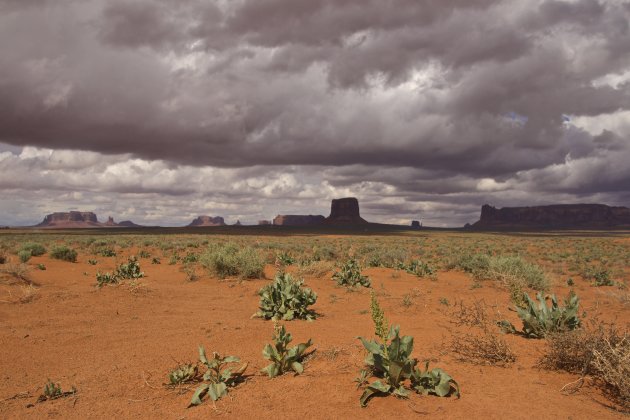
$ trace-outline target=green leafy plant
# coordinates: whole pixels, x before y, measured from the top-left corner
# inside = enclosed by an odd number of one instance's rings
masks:
[[[97,286],[101,287],[107,284],[115,284],[119,283],[120,279],[115,273],[105,272],[106,273],[97,272],[96,274]]]
[[[144,277],[144,273],[141,270],[137,259],[134,255],[133,257],[129,258],[126,264],[124,263],[120,264],[116,271],[116,275],[123,279],[135,279]]]
[[[117,254],[115,250],[110,248],[105,248],[98,251],[97,254],[103,257],[115,257]]]
[[[611,276],[610,271],[605,267],[588,267],[582,274],[585,279],[591,280],[593,285],[598,287],[603,286],[613,286],[615,283]]]
[[[20,262],[25,263],[29,261],[31,257],[31,252],[27,250],[22,250],[17,253]]]
[[[332,277],[336,281],[338,285],[349,287],[361,286],[370,288],[371,284],[369,277],[361,275],[361,269],[358,263],[355,259],[350,259],[340,267],[340,271],[335,272]]]
[[[392,326],[385,336],[386,319],[373,293],[372,295],[371,308],[377,339],[369,341],[362,337],[359,337],[368,354],[365,360],[366,367],[361,372],[357,379],[358,387],[365,387],[364,391],[360,398],[361,407],[366,407],[370,398],[377,395],[393,395],[400,398],[407,398],[411,388],[419,393],[441,396],[455,395],[459,397],[459,387],[456,381],[442,370],[438,368],[428,371],[428,361],[423,371],[417,368],[417,359],[410,357],[413,350],[413,336],[400,336],[400,326]],[[372,382],[368,380],[372,376],[379,378]]]
[[[78,253],[76,251],[66,246],[60,246],[52,249],[50,253],[50,257],[52,258],[70,262],[76,262]]]
[[[226,244],[214,244],[205,252],[200,256],[200,261],[203,266],[214,274],[222,278],[233,276],[237,276],[243,279],[263,278],[265,263],[254,248],[239,246],[233,243]]]
[[[310,289],[302,286],[303,281],[293,279],[290,274],[280,272],[275,275],[273,283],[263,287],[258,293],[260,297],[259,311],[254,315],[265,319],[282,320],[304,319],[309,320],[315,319],[315,312],[307,308],[316,302],[317,298],[317,294]]]
[[[140,258],[147,259],[151,257],[151,254],[146,250],[140,250],[138,254],[139,259]]]
[[[306,343],[301,343],[288,349],[289,344],[292,340],[291,334],[287,332],[284,326],[274,325],[274,335],[271,337],[275,344],[266,344],[263,350],[263,357],[272,362],[261,371],[267,373],[270,379],[290,371],[294,371],[296,375],[303,373],[303,366],[301,362],[304,356],[305,350],[313,344],[310,338]]]
[[[211,400],[216,401],[227,394],[228,387],[235,386],[242,378],[242,376],[248,366],[247,362],[235,370],[231,367],[225,367],[231,364],[240,362],[239,357],[231,356],[222,357],[214,351],[211,359],[207,358],[204,347],[200,345],[199,350],[199,358],[201,363],[206,366],[207,370],[203,376],[204,381],[196,390],[188,407],[200,405],[207,394]]]
[[[66,391],[64,392],[59,384],[56,384],[49,379],[48,380],[44,387],[43,392],[38,398],[37,402],[43,402],[48,400],[52,400],[65,397],[76,394],[77,391],[75,387],[72,387],[70,391]]]
[[[292,256],[285,252],[282,252],[277,255],[276,259],[278,263],[284,266],[289,266],[295,263],[296,261]]]
[[[45,271],[46,270],[46,266],[44,264],[40,263],[38,265],[37,263],[37,268],[42,271]]]
[[[539,292],[537,295],[538,304],[530,298],[528,294],[524,293],[524,298],[527,304],[524,308],[517,307],[516,310],[523,324],[522,334],[530,338],[543,338],[549,333],[575,330],[582,324],[578,314],[579,304],[579,299],[575,293],[571,292],[565,302],[565,306],[561,307],[558,303],[555,295],[551,295],[551,308],[547,305],[545,297]],[[501,321],[501,325],[505,331],[515,333],[516,329],[512,324],[506,321]]]

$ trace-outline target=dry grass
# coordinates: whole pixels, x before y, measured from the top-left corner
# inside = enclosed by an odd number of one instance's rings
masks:
[[[589,327],[581,330],[552,334],[547,337],[548,350],[539,363],[541,367],[581,374],[579,385],[583,384],[583,378],[589,376],[595,379],[610,398],[626,411],[630,410],[630,338],[627,332],[621,332],[612,324],[608,324],[593,322]]]
[[[8,290],[8,298],[6,299],[0,300],[0,302],[6,303],[17,304],[22,304],[29,303],[33,301],[38,297],[37,292],[37,288],[31,284],[20,286],[20,294],[15,294],[10,290]]]
[[[8,263],[0,267],[0,282],[6,284],[11,285],[16,284],[37,285],[29,278],[29,267],[25,264],[20,264]]]
[[[469,305],[460,300],[459,302],[457,301],[452,305],[452,309],[449,314],[452,323],[458,326],[478,327],[483,328],[487,327],[492,321],[488,313],[486,304],[482,301],[476,301]]]
[[[453,334],[450,348],[456,359],[462,362],[481,365],[488,365],[505,367],[516,361],[516,356],[510,347],[504,339],[495,333],[488,329],[484,329],[481,334],[459,333]]]
[[[334,270],[335,266],[332,262],[324,261],[314,261],[307,265],[301,266],[297,269],[296,274],[301,277],[308,276],[319,278],[323,277],[330,272]]]

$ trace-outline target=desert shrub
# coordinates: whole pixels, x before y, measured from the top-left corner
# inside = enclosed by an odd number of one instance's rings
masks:
[[[29,261],[31,257],[31,252],[27,250],[22,250],[17,253],[20,262],[25,263]]]
[[[98,287],[101,287],[107,284],[118,284],[121,280],[128,279],[136,279],[144,277],[144,274],[141,270],[136,257],[129,258],[127,263],[121,263],[113,273],[107,272],[103,273],[97,272],[96,277]]]
[[[160,258],[156,257],[153,257],[151,263],[155,265],[156,264],[161,264],[161,262]]]
[[[369,267],[379,267],[394,268],[400,263],[406,261],[410,257],[409,252],[406,248],[398,247],[374,246],[376,247],[364,247],[358,250],[358,254],[363,255],[363,262]]]
[[[415,275],[419,277],[435,277],[437,270],[433,267],[427,263],[419,260],[413,260],[404,267],[405,271],[411,274]]]
[[[285,252],[281,252],[276,255],[276,262],[281,265],[286,266],[288,266],[293,265],[296,261],[296,259],[292,257],[289,253]]]
[[[51,250],[50,255],[51,258],[57,259],[70,262],[76,262],[77,258],[77,252],[74,250],[64,245],[65,246],[61,246],[55,247]]]
[[[626,410],[630,409],[630,337],[627,332],[622,333],[613,324],[607,325],[603,323],[592,323],[589,327],[579,330],[550,334],[546,337],[547,341],[547,350],[544,356],[538,361],[541,367],[554,370],[561,370],[573,373],[580,373],[582,378],[589,375],[595,378],[613,400],[617,402]]]
[[[300,265],[296,272],[297,275],[302,277],[307,275],[319,278],[323,278],[326,274],[334,269],[334,265],[332,263],[325,261],[310,261],[306,264],[300,264]]]
[[[287,372],[292,371],[297,375],[303,373],[303,368],[302,361],[304,357],[306,349],[312,345],[310,338],[306,343],[301,343],[290,348],[288,346],[292,339],[292,335],[286,331],[284,326],[274,325],[274,333],[272,337],[273,344],[266,344],[263,350],[263,357],[272,363],[261,370],[271,378],[275,377]]]
[[[313,320],[315,317],[315,313],[307,307],[316,303],[317,295],[311,289],[302,287],[303,281],[293,279],[290,274],[281,272],[276,274],[274,282],[262,288],[258,293],[260,297],[259,310],[256,314],[256,316],[267,319],[280,320],[287,320],[300,319]]]
[[[582,324],[578,314],[579,304],[579,298],[574,293],[570,293],[569,297],[565,301],[565,307],[559,306],[555,295],[551,295],[551,307],[547,306],[546,300],[541,293],[537,293],[538,305],[531,299],[528,294],[524,294],[524,298],[527,303],[525,308],[516,308],[519,317],[523,322],[522,334],[530,338],[542,338],[550,333],[574,330]],[[513,332],[517,332],[513,325],[506,321],[501,321],[506,331]]]
[[[491,331],[490,329],[485,329],[479,334],[466,333],[462,334],[457,333],[453,335],[450,347],[457,360],[468,363],[483,365],[506,366],[516,361],[516,356],[510,347],[504,339]]]
[[[96,254],[101,256],[104,257],[115,257],[117,254],[115,250],[111,248],[104,248],[97,251]]]
[[[146,250],[140,250],[138,254],[138,257],[143,259],[147,259],[151,257],[151,254]]]
[[[93,259],[88,259],[88,261],[87,261],[89,265],[95,265],[99,262],[97,260]]]
[[[368,354],[365,360],[366,367],[361,371],[357,379],[358,387],[364,387],[364,391],[360,398],[361,407],[366,407],[370,398],[377,395],[393,395],[400,398],[407,398],[410,392],[408,388],[425,395],[431,394],[439,396],[460,395],[458,383],[440,368],[429,370],[429,362],[426,363],[424,370],[417,368],[417,359],[410,357],[413,350],[413,337],[409,336],[400,337],[399,326],[392,326],[385,337],[386,320],[376,298],[372,295],[371,310],[377,339],[369,341],[363,338],[359,337]],[[378,377],[376,381],[371,382],[367,380],[372,376]]]
[[[611,273],[606,267],[596,266],[590,266],[581,272],[584,279],[592,281],[593,286],[613,286],[615,283],[611,277]]]
[[[45,254],[46,253],[46,249],[43,245],[36,243],[26,243],[21,247],[21,251],[27,251],[33,256],[40,256]]]
[[[44,387],[43,392],[38,398],[37,402],[43,402],[48,400],[52,400],[66,397],[77,393],[75,386],[69,391],[64,392],[59,384],[56,384],[49,379],[48,380]]]
[[[332,277],[336,281],[338,285],[349,287],[361,286],[366,287],[371,287],[371,282],[369,277],[361,275],[361,269],[357,261],[353,259],[349,259],[341,266],[339,271],[335,272]]]
[[[549,289],[549,280],[542,269],[538,266],[528,262],[518,256],[491,256],[483,254],[464,254],[448,264],[449,268],[458,268],[465,272],[472,274],[475,279],[480,280],[491,280],[500,281],[510,288],[516,288],[520,290],[524,287],[528,287],[538,291],[544,291]]]
[[[38,265],[37,263],[37,268],[42,271],[45,271],[46,270],[46,266],[44,264],[40,263]]]
[[[17,280],[22,283],[32,284],[28,274],[29,272],[29,267],[22,263],[18,264],[8,263],[3,266],[0,270],[0,273],[13,278]]]
[[[198,255],[194,253],[188,252],[182,259],[182,263],[186,264],[190,264],[198,262],[199,258],[199,256]]]
[[[207,251],[202,254],[200,258],[201,264],[210,271],[221,278],[232,276],[238,276],[243,279],[254,278],[260,278],[264,276],[264,262],[253,247],[240,247],[232,243],[226,244],[217,244],[209,247]]]
[[[200,345],[199,350],[200,362],[206,366],[207,370],[203,377],[204,382],[196,390],[190,402],[189,406],[196,406],[201,404],[204,397],[208,395],[212,401],[216,401],[227,394],[228,388],[234,386],[239,383],[247,367],[247,362],[235,370],[231,367],[225,367],[231,364],[240,362],[240,359],[234,356],[221,357],[218,353],[214,352],[211,359],[207,358],[204,347]]]
[[[6,255],[4,252],[5,251],[0,250],[0,264],[5,264],[7,260]]]
[[[169,380],[169,385],[179,385],[199,381],[199,372],[197,364],[190,363],[186,363],[177,366],[177,367],[169,372],[168,378]]]

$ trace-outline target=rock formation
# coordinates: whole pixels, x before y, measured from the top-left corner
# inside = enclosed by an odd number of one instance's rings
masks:
[[[419,229],[421,228],[421,224],[420,221],[415,220],[411,222],[411,228],[414,229]]]
[[[190,223],[187,227],[198,227],[221,226],[225,226],[225,222],[223,217],[199,216]]]
[[[118,223],[117,226],[122,227],[126,227],[137,228],[144,227],[144,226],[133,223],[135,222],[129,221],[122,221]]]
[[[273,220],[273,226],[315,226],[322,225],[325,220],[324,216],[320,215],[277,215]]]
[[[237,220],[236,223],[235,222],[233,226],[242,226],[241,222],[239,221],[241,220]]]
[[[569,204],[528,207],[496,208],[486,204],[482,207],[480,220],[472,225],[472,228],[480,229],[489,228],[605,228],[626,226],[630,228],[630,208],[622,207],[612,207],[600,204]]]
[[[76,228],[97,227],[101,227],[104,225],[98,222],[97,217],[93,212],[87,212],[72,211],[68,212],[57,212],[47,215],[41,223],[35,226],[42,228]]]
[[[259,220],[258,223],[258,225],[264,225],[262,226],[270,225],[273,223],[269,220]]]
[[[339,225],[353,225],[368,224],[367,221],[360,217],[359,204],[357,199],[353,197],[348,198],[333,199],[331,205],[331,212],[329,216],[326,220],[326,224]]]

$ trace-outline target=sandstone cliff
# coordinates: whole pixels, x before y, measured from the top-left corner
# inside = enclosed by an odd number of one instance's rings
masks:
[[[320,215],[277,215],[273,220],[273,226],[315,226],[322,225],[325,220],[324,216]]]
[[[100,227],[104,224],[99,223],[96,215],[92,212],[87,212],[72,211],[68,212],[57,212],[47,215],[41,223],[35,226],[42,228],[71,228],[94,227]]]
[[[625,207],[612,207],[600,204],[570,204],[529,207],[508,207],[498,209],[487,204],[482,207],[480,220],[472,225],[472,228],[589,228],[604,228],[625,226],[630,227],[630,209]]]

